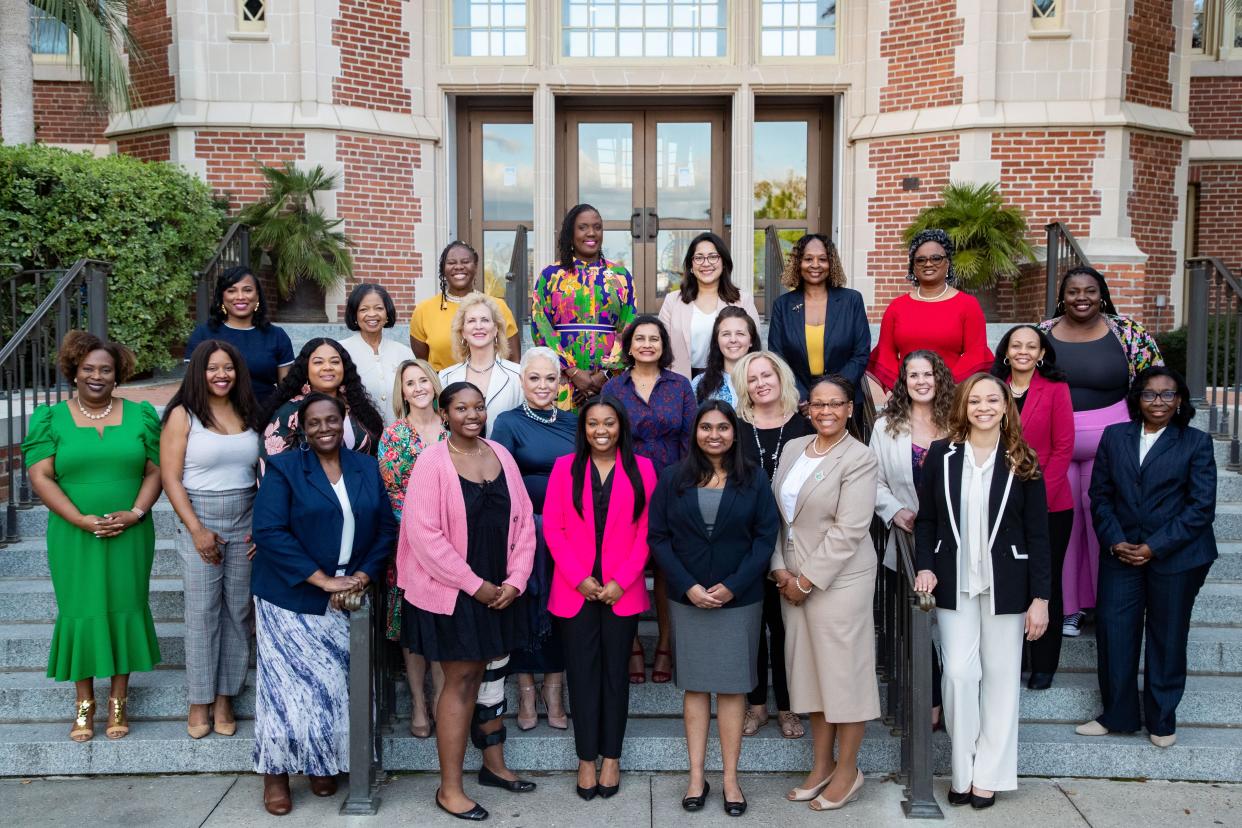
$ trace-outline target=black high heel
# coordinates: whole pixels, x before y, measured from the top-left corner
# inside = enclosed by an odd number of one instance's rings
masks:
[[[576,785],[576,791],[578,796],[585,801],[590,801],[595,798],[599,790],[599,786],[594,786],[586,788]]]
[[[700,795],[692,797],[688,796],[682,799],[682,805],[683,809],[688,812],[696,812],[702,810],[704,807],[706,799],[710,791],[710,784],[705,780],[703,790]]]
[[[601,784],[596,786],[596,791],[600,797],[606,799],[610,798],[618,793],[620,786],[620,782],[618,781],[617,785],[607,786]]]

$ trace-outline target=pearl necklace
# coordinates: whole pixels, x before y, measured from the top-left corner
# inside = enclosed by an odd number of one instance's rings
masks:
[[[521,407],[525,415],[536,422],[547,425],[556,422],[558,413],[557,409],[553,407],[549,416],[545,417],[535,413],[535,410],[531,408],[527,402],[523,400]]]
[[[827,448],[823,452],[819,451],[817,447],[818,441],[818,435],[810,445],[812,452],[818,457],[824,457],[841,442],[843,441],[848,434],[848,432],[844,432],[841,436]]]
[[[928,298],[921,295],[921,285],[916,286],[915,298],[920,301],[929,302],[935,302],[942,298],[947,292],[950,286],[946,280],[944,287],[940,293],[933,297]]]
[[[113,401],[110,397],[108,404],[102,413],[94,414],[87,410],[82,404],[80,398],[75,398],[79,409],[86,418],[97,421],[107,418],[113,410]]]

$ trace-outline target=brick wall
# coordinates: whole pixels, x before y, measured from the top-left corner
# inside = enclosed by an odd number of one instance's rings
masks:
[[[875,294],[869,313],[873,321],[878,321],[884,309],[893,299],[909,290],[906,246],[902,241],[902,234],[920,210],[936,201],[940,191],[949,180],[949,166],[960,156],[960,137],[955,134],[912,137],[872,142],[868,149],[868,164],[876,173],[876,192],[867,202],[867,220],[874,226],[874,246],[867,256],[867,272],[875,277]],[[905,178],[919,178],[918,189],[907,191],[901,187]]]
[[[415,226],[421,219],[422,199],[415,196],[413,178],[421,163],[420,146],[413,141],[341,134],[337,139],[337,159],[345,166],[343,187],[337,198],[337,215],[344,219],[347,234],[357,245],[354,251],[355,278],[346,288],[363,281],[376,282],[385,286],[396,304],[399,320],[407,319],[414,305],[414,280],[424,272],[423,262],[414,245]]]
[[[1130,58],[1124,96],[1126,101],[1167,109],[1172,107],[1172,84],[1170,80],[1170,59],[1175,50],[1175,35],[1172,10],[1175,4],[1169,0],[1132,0],[1132,10],[1128,21],[1127,36]]]
[[[117,153],[130,155],[146,161],[169,161],[171,156],[170,143],[170,134],[165,132],[134,135],[118,138],[116,142]]]
[[[1221,77],[1191,77],[1190,89],[1189,119],[1197,139],[1242,140],[1242,76]]]
[[[37,142],[49,144],[107,144],[107,139],[103,136],[108,122],[107,110],[94,99],[90,85],[84,82],[36,81],[34,85],[34,107]]]
[[[880,56],[887,60],[887,83],[881,91],[881,111],[886,112],[918,107],[930,107],[960,104],[962,100],[962,77],[955,75],[955,49],[962,44],[964,27],[962,18],[954,16],[955,5],[941,0],[891,0],[889,7],[889,28],[881,35]]]
[[[339,18],[333,23],[332,44],[340,48],[340,74],[333,82],[333,98],[335,103],[382,111],[409,112],[412,104],[411,95],[404,83],[402,61],[410,56],[410,41],[408,33],[402,24],[402,13],[407,0],[339,0]]]
[[[304,133],[200,130],[195,135],[195,157],[205,162],[207,182],[218,195],[228,195],[230,212],[236,212],[240,207],[259,199],[265,192],[265,180],[260,171],[260,165],[273,165],[287,161],[299,161],[305,158]]]
[[[1197,226],[1197,255],[1214,256],[1220,259],[1236,274],[1242,274],[1242,244],[1238,241],[1242,235],[1242,163],[1194,163],[1190,169],[1190,180],[1199,183],[1199,204]]]
[[[130,0],[128,8],[128,23],[130,31],[143,53],[144,59],[140,61],[131,60],[130,71],[132,91],[141,106],[152,106],[170,103],[176,101],[176,88],[169,64],[169,48],[173,40],[173,25],[167,9],[167,0]]]
[[[1162,331],[1172,326],[1172,296],[1163,308],[1156,307],[1156,296],[1169,296],[1173,275],[1180,267],[1175,247],[1174,233],[1182,194],[1176,191],[1176,174],[1182,159],[1184,143],[1181,139],[1135,132],[1130,135],[1130,158],[1133,171],[1132,188],[1127,199],[1127,210],[1131,225],[1131,233],[1140,248],[1148,257],[1145,267],[1129,285],[1109,272],[1110,290],[1122,311],[1134,313],[1147,327]]]
[[[1001,162],[1001,192],[1007,203],[1021,207],[1025,212],[1030,230],[1028,240],[1034,243],[1044,243],[1044,225],[1059,220],[1079,239],[1089,235],[1091,217],[1100,214],[1101,194],[1093,187],[1094,161],[1104,155],[1104,132],[1099,130],[1029,130],[994,133],[992,140],[992,159]]]

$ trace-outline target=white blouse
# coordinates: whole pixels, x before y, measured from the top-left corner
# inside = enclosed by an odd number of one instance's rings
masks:
[[[379,352],[375,352],[358,332],[340,342],[355,363],[363,385],[383,419],[385,428],[396,420],[392,398],[397,369],[403,361],[415,358],[409,346],[384,337],[381,341]]]
[[[799,454],[797,459],[784,480],[780,494],[780,504],[783,515],[787,524],[792,524],[800,491],[822,458],[811,457],[804,451]]]
[[[338,565],[337,576],[342,575],[352,556],[352,549],[355,532],[355,521],[345,482],[345,477],[343,472],[340,478],[336,483],[330,484],[339,501],[343,516],[343,524],[338,557]]]

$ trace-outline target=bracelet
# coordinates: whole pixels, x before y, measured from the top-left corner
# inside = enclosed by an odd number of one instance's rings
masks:
[[[139,507],[135,506],[130,509],[130,511],[137,515],[138,519],[141,520],[144,516],[146,512]]]
[[[795,585],[800,592],[805,595],[810,595],[813,591],[814,586],[813,584],[805,590],[802,588],[801,581],[801,575],[797,575],[795,579]]]

